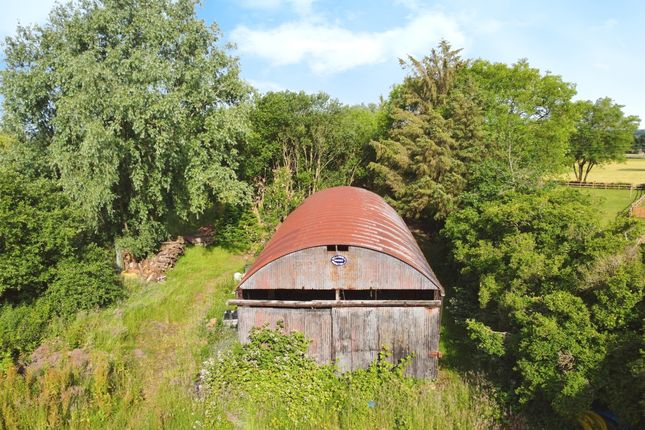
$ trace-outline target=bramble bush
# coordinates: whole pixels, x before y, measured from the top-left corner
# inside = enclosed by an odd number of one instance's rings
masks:
[[[202,371],[208,420],[203,426],[223,426],[231,421],[247,428],[273,428],[277,429],[306,428],[326,429],[347,428],[355,429],[370,428],[410,429],[415,428],[492,428],[499,411],[483,390],[456,381],[424,381],[404,376],[407,360],[396,363],[389,362],[389,353],[384,350],[369,368],[341,374],[334,365],[319,365],[306,354],[310,341],[300,332],[285,334],[280,327],[275,330],[257,327],[250,334],[249,343],[218,354],[206,362]]]

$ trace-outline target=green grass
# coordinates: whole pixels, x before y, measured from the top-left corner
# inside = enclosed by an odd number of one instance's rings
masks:
[[[203,359],[210,353],[209,340],[227,335],[221,326],[209,334],[205,322],[213,316],[221,317],[226,299],[232,297],[232,272],[242,269],[244,259],[222,249],[189,248],[173,270],[169,272],[166,283],[145,285],[135,281],[129,281],[130,297],[117,307],[80,315],[72,324],[59,328],[57,337],[50,339],[51,348],[63,358],[76,347],[88,353],[90,363],[88,367],[80,369],[63,359],[46,369],[32,372],[28,367],[24,378],[11,369],[0,377],[0,429],[7,428],[192,428],[193,424],[203,413],[200,403],[194,400],[193,385]]]
[[[587,195],[592,198],[592,203],[600,213],[604,222],[608,223],[614,220],[618,214],[623,212],[637,199],[643,194],[643,190],[630,190],[600,189],[582,189],[574,188],[579,192]]]
[[[645,183],[645,158],[631,158],[621,163],[612,163],[600,166],[596,166],[592,169],[587,178],[587,182],[600,182],[641,184]],[[574,181],[575,177],[573,173],[568,173],[565,179]]]

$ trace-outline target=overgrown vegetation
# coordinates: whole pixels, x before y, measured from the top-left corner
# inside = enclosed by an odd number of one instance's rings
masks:
[[[530,194],[510,194],[499,200],[455,212],[448,219],[444,233],[452,246],[452,254],[460,273],[451,302],[454,315],[466,325],[468,335],[481,355],[479,361],[516,396],[519,403],[546,402],[562,416],[572,418],[589,407],[598,398],[633,424],[640,420],[641,408],[636,404],[626,404],[615,397],[614,385],[623,378],[634,378],[635,387],[642,387],[644,377],[633,373],[633,367],[641,359],[637,352],[642,339],[632,335],[642,331],[642,299],[645,288],[645,268],[642,254],[634,240],[644,233],[641,224],[623,221],[604,231],[594,210],[575,190],[540,190]],[[622,362],[618,363],[614,354],[621,350]]]
[[[249,343],[219,354],[206,362],[202,376],[205,381],[207,417],[206,427],[213,425],[226,427],[232,423],[243,428],[360,429],[418,429],[464,428],[475,429],[491,429],[501,413],[485,390],[476,383],[467,384],[448,372],[436,381],[419,381],[405,376],[406,361],[393,364],[388,360],[389,354],[384,350],[368,369],[339,374],[334,365],[319,365],[306,355],[309,341],[300,333],[283,334],[280,329],[272,330],[264,328],[251,331]]]
[[[221,321],[211,322],[213,318],[219,318],[225,308],[225,301],[232,296],[232,273],[243,266],[243,259],[220,249],[190,248],[162,286],[128,282],[130,296],[115,307],[81,313],[73,320],[52,328],[53,334],[37,352],[36,360],[20,370],[12,366],[0,372],[0,429],[30,428],[192,428],[195,422],[203,419],[203,407],[194,398],[194,382],[200,365],[210,354],[215,343],[223,348],[233,342],[234,333],[222,327]]]
[[[7,166],[0,165],[0,362],[7,364],[22,357],[36,347],[45,336],[50,322],[55,318],[69,320],[80,310],[86,310],[110,304],[124,296],[124,290],[114,271],[110,253],[96,245],[92,240],[92,235],[83,225],[77,212],[69,206],[69,202],[55,182],[46,178],[29,177]]]

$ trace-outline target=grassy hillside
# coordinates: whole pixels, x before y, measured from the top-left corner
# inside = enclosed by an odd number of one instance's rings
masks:
[[[59,336],[49,340],[36,354],[41,365],[26,367],[24,377],[11,368],[0,377],[0,428],[59,428],[63,426],[74,428],[191,428],[202,412],[199,403],[194,401],[194,381],[203,360],[209,353],[209,341],[221,340],[222,328],[208,330],[207,323],[211,318],[221,316],[233,288],[232,273],[243,268],[243,258],[220,249],[190,248],[170,273],[165,283],[144,285],[134,281],[129,282],[131,296],[117,307],[78,316],[74,323],[59,330]]]
[[[245,260],[222,249],[190,248],[170,273],[165,283],[145,285],[133,280],[129,281],[130,297],[116,307],[80,315],[71,325],[62,326],[35,354],[36,361],[24,369],[10,368],[0,372],[0,429],[33,428],[119,428],[140,429],[247,428],[290,427],[288,420],[276,423],[275,417],[249,403],[236,403],[236,409],[218,409],[214,414],[210,403],[198,400],[195,394],[195,383],[203,362],[216,351],[230,350],[235,341],[235,333],[217,323],[225,308],[225,301],[233,295],[232,273],[241,270]],[[397,396],[402,399],[393,403],[388,392],[374,411],[350,396],[339,406],[353,412],[339,421],[339,412],[331,410],[318,420],[330,428],[379,428],[392,421],[422,423],[433,428],[488,428],[496,409],[492,401],[477,383],[469,382],[453,370],[443,369],[439,380],[417,386],[415,396]],[[307,409],[307,403],[293,407]]]

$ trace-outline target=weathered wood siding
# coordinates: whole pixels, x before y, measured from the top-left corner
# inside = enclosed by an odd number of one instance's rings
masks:
[[[296,289],[359,289],[365,290],[374,289],[439,289],[432,282],[418,271],[400,260],[389,255],[370,249],[350,246],[348,251],[327,251],[327,247],[317,247],[305,249],[286,255],[271,262],[253,274],[243,285],[242,289],[279,289],[283,288]],[[347,263],[342,266],[334,266],[330,261],[331,257],[337,254],[347,257]]]
[[[437,367],[437,358],[433,353],[439,350],[440,308],[407,307],[355,308],[332,308],[333,343],[332,351],[339,368],[343,371],[365,368],[376,359],[382,347],[387,347],[392,353],[391,360],[395,362],[413,353],[414,358],[408,367],[407,374],[421,378],[436,377]]]
[[[260,327],[266,324],[275,329],[277,321],[283,321],[286,331],[300,331],[313,340],[308,353],[320,363],[327,363],[335,360],[340,370],[344,371],[365,368],[376,359],[384,345],[392,352],[391,360],[397,361],[413,353],[414,358],[408,367],[407,374],[421,378],[436,377],[437,369],[437,357],[431,354],[438,351],[439,342],[440,308],[410,307],[383,307],[379,308],[351,307],[320,309],[261,308],[240,307],[238,311],[239,324],[238,332],[241,343],[248,341],[248,333],[252,327]]]
[[[238,336],[241,343],[248,342],[248,335],[252,327],[261,327],[266,324],[274,330],[278,321],[283,321],[285,332],[297,331],[302,332],[308,338],[312,340],[307,353],[319,363],[328,363],[332,361],[331,338],[331,309],[315,309],[263,308],[239,307],[238,312]]]

